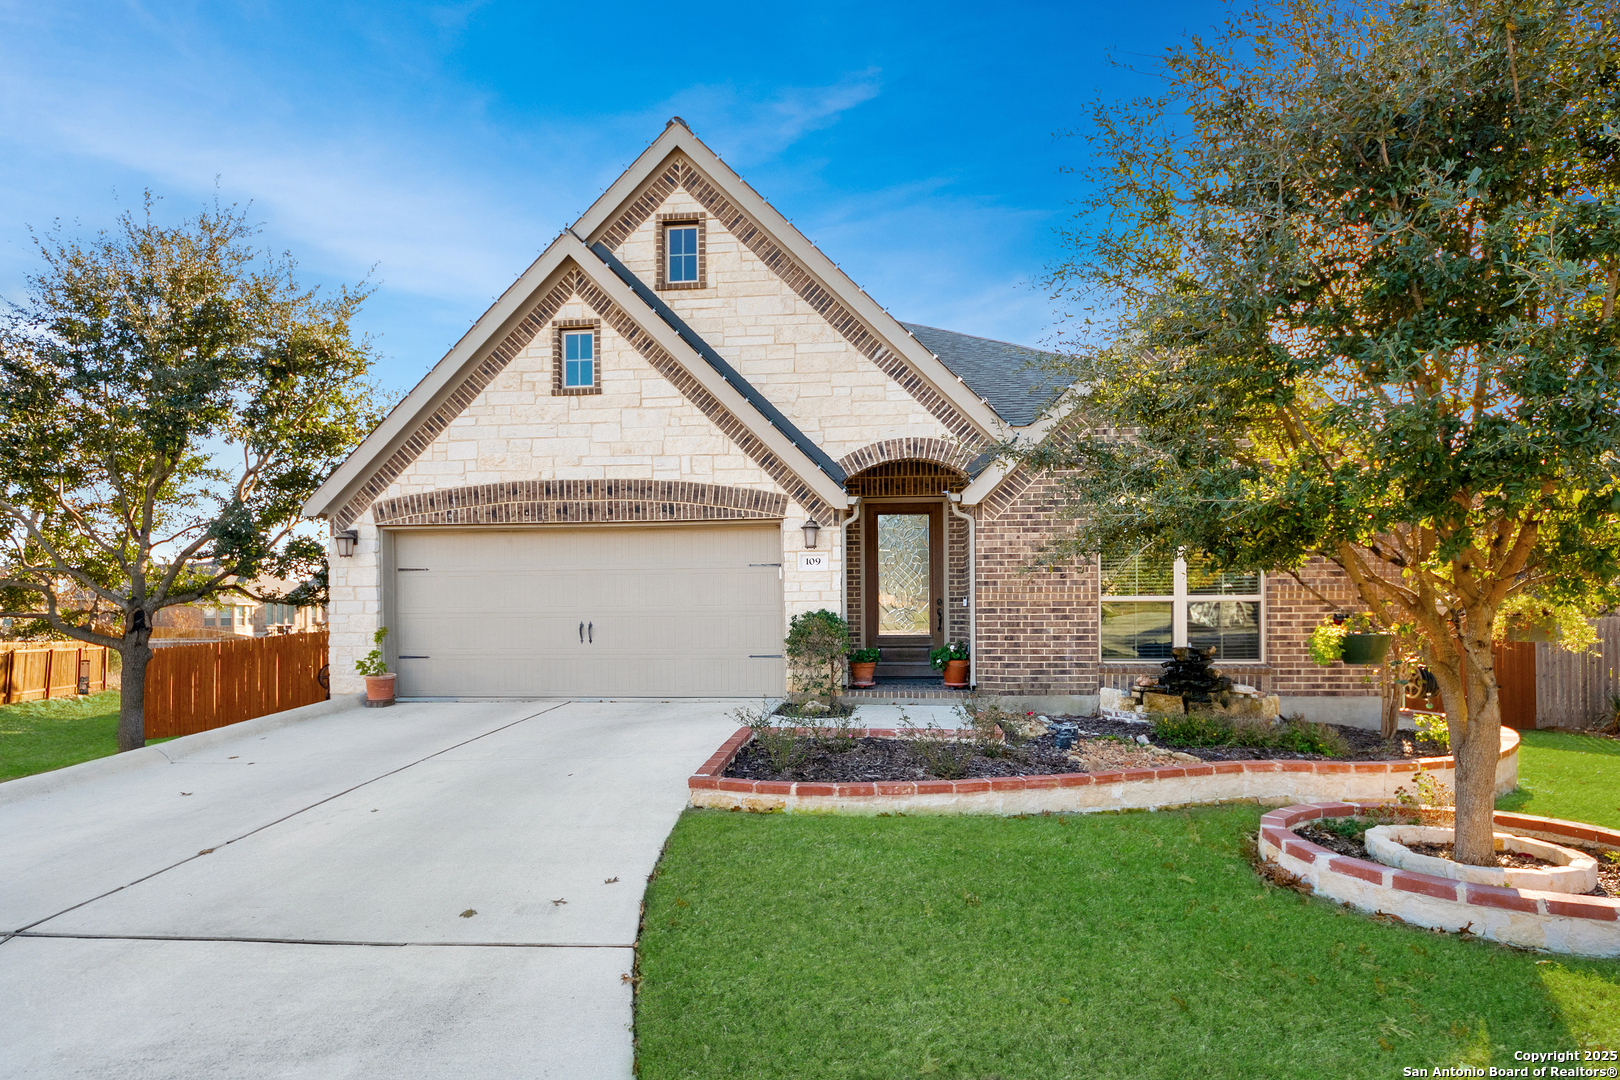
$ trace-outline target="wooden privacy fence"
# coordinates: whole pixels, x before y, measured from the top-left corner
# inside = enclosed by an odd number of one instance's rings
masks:
[[[1620,694],[1620,617],[1610,616],[1595,621],[1600,644],[1588,653],[1573,653],[1548,644],[1536,644],[1536,694],[1539,725],[1543,727],[1587,727],[1602,723],[1613,715],[1609,695]]]
[[[145,673],[145,737],[149,739],[187,735],[216,728],[327,699],[328,693],[321,681],[328,661],[328,633],[324,631],[161,648],[155,651]]]
[[[0,642],[0,705],[78,695],[83,681],[86,692],[96,692],[107,688],[108,650],[103,646],[94,646],[71,642]]]

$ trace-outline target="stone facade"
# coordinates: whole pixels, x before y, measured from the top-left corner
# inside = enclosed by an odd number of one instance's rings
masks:
[[[845,528],[858,498],[960,499],[982,446],[1002,433],[986,405],[839,274],[688,133],[671,128],[601,206],[553,244],[524,278],[402,406],[405,427],[358,456],[357,473],[317,500],[335,530],[356,530],[356,553],[331,562],[333,692],[358,689],[353,665],[384,618],[381,580],[386,530],[398,527],[509,527],[771,520],[780,522],[785,617],[821,607],[844,611],[858,641],[865,638],[861,528]],[[1085,698],[1153,666],[1105,664],[1099,658],[1098,575],[1093,568],[1030,570],[1032,558],[1057,527],[1054,486],[1017,470],[976,505],[944,506],[946,638],[974,641],[978,685],[985,692],[1025,697]],[[1369,693],[1355,678],[1316,668],[1305,659],[1303,638],[1322,613],[1321,604],[1288,578],[1267,578],[1265,663],[1234,666],[1233,677],[1289,699],[1321,701]],[[698,225],[697,281],[667,281],[663,229],[688,222]],[[589,387],[565,388],[561,370],[562,333],[587,327],[594,333],[594,379]],[[727,396],[694,339],[711,349],[745,381],[780,417]],[[821,526],[821,567],[801,570],[802,525],[811,518]],[[1319,590],[1348,598],[1344,582],[1313,566]],[[624,282],[604,250],[637,280]]]

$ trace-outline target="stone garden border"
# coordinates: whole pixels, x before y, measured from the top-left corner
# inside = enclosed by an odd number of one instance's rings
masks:
[[[1551,952],[1607,958],[1620,958],[1620,899],[1473,884],[1340,855],[1297,836],[1294,827],[1320,818],[1351,816],[1372,808],[1358,801],[1292,805],[1262,816],[1258,849],[1261,856],[1307,883],[1314,892],[1367,912],[1434,929],[1467,932],[1502,943]],[[1580,823],[1498,811],[1492,816],[1497,829],[1553,842],[1620,851],[1620,831]],[[1426,824],[1449,824],[1452,810],[1427,808],[1421,812]]]
[[[1451,757],[1365,762],[1303,761],[1224,762],[1095,773],[1079,773],[981,779],[855,783],[814,783],[731,779],[721,775],[752,734],[742,727],[688,780],[689,805],[760,812],[1003,814],[1148,809],[1236,801],[1258,801],[1272,806],[1322,799],[1377,802],[1394,799],[1396,787],[1410,786],[1420,767],[1448,786],[1454,786],[1454,763]],[[1519,734],[1503,727],[1495,790],[1502,795],[1517,786]],[[862,729],[859,736],[899,737],[896,729]]]

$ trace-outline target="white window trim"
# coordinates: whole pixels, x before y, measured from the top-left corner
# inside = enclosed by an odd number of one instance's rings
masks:
[[[589,382],[570,384],[567,380],[567,363],[580,363],[584,359],[571,361],[565,359],[561,385],[565,389],[588,389],[596,384],[595,367],[597,362],[595,346],[595,332],[592,327],[562,329],[563,356],[566,358],[567,345],[570,337],[583,337],[590,343],[592,355],[589,360],[592,366],[592,378]]]
[[[1102,603],[1107,602],[1162,602],[1168,600],[1172,602],[1172,647],[1186,647],[1188,640],[1188,603],[1212,600],[1259,602],[1260,655],[1257,659],[1247,660],[1217,659],[1222,668],[1233,666],[1264,666],[1268,661],[1266,577],[1263,572],[1258,574],[1258,592],[1241,594],[1192,594],[1188,591],[1186,561],[1178,556],[1173,563],[1173,595],[1159,594],[1122,595],[1103,592],[1101,559],[1097,561],[1099,597],[1098,609],[1099,659],[1104,665],[1131,665],[1156,664],[1162,662],[1149,657],[1127,658],[1101,658]]]
[[[670,284],[687,287],[694,286],[701,282],[702,272],[696,247],[700,230],[696,222],[671,222],[664,225],[665,280]],[[690,230],[695,250],[689,253],[675,254],[670,243],[670,234],[680,230]],[[678,258],[684,259],[690,257],[694,259],[694,277],[678,279],[674,276],[674,260]]]

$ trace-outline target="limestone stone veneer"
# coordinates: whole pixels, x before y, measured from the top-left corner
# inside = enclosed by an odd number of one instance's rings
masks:
[[[1470,883],[1343,856],[1301,838],[1292,830],[1320,818],[1352,816],[1370,807],[1346,801],[1290,805],[1263,815],[1258,846],[1261,856],[1302,879],[1317,893],[1361,909],[1437,930],[1462,931],[1503,943],[1552,952],[1601,957],[1620,957],[1620,899]],[[1493,822],[1498,829],[1563,845],[1573,845],[1620,852],[1620,831],[1553,819],[1497,811]],[[1424,810],[1425,820],[1449,825],[1450,810]]]

